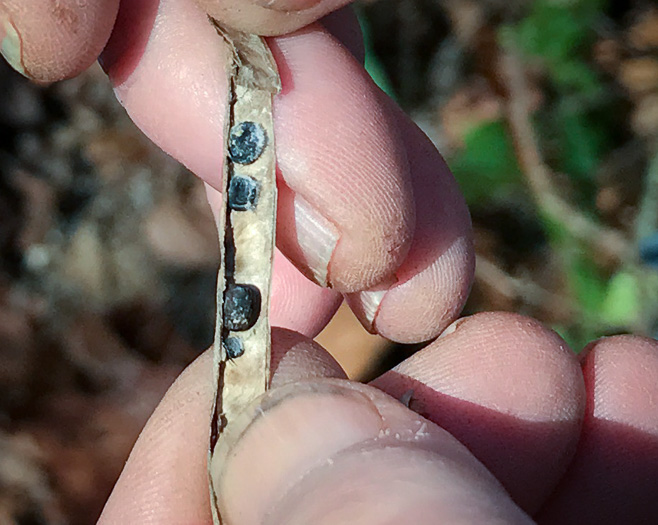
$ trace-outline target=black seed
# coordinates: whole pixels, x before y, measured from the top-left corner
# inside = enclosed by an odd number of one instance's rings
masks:
[[[252,327],[256,322],[260,313],[261,301],[259,289],[252,285],[230,284],[225,292],[224,299],[224,328],[230,331],[245,331]]]
[[[230,181],[228,192],[228,204],[231,209],[239,211],[245,211],[254,208],[258,199],[259,189],[259,185],[257,181],[249,177],[234,175]]]
[[[237,337],[227,337],[224,341],[224,345],[227,355],[230,359],[234,359],[239,357],[243,355],[245,350],[242,340]]]
[[[267,135],[263,127],[257,123],[247,121],[235,125],[230,129],[229,146],[229,151],[230,157],[234,162],[245,165],[255,162],[262,154],[267,144]]]

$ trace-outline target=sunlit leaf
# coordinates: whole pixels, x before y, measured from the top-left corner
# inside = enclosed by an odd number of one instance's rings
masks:
[[[636,276],[631,273],[622,271],[614,275],[609,282],[604,300],[601,306],[601,313],[602,321],[615,326],[627,326],[637,319],[640,311],[641,303],[640,285]]]
[[[365,52],[365,62],[364,67],[376,84],[388,95],[395,100],[396,97],[391,82],[382,64],[373,51],[371,32],[367,19],[357,9],[356,12],[363,36]]]
[[[466,134],[464,138],[465,146],[457,155],[450,159],[449,164],[470,204],[482,203],[492,198],[499,197],[519,186],[521,179],[521,171],[517,161],[512,142],[503,123],[499,121],[492,121],[479,125]]]

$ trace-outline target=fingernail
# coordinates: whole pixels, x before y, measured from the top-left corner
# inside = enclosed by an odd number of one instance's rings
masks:
[[[376,333],[375,324],[382,303],[384,298],[390,289],[398,282],[396,277],[394,276],[369,290],[347,295],[346,298],[349,305],[363,326],[371,333]]]
[[[2,39],[0,48],[0,52],[11,67],[21,74],[26,75],[22,62],[21,44],[21,40],[14,26],[9,20],[6,14],[0,12],[0,36]]]
[[[438,336],[437,340],[448,336],[454,333],[457,329],[465,320],[466,319],[458,319],[451,324]]]
[[[320,3],[321,0],[256,0],[256,3],[268,9],[276,11],[290,12],[291,11],[302,11],[315,6]]]
[[[294,203],[294,211],[297,241],[304,257],[307,266],[316,282],[323,286],[328,286],[328,270],[330,261],[337,244],[339,237],[338,231],[334,225],[319,213],[305,200],[299,196],[295,196]]]
[[[364,394],[342,382],[326,380],[321,382],[297,383],[271,390],[253,407],[227,428],[226,444],[219,443],[211,462],[211,477],[220,499],[219,503],[223,519],[228,523],[234,523],[233,518],[239,516],[239,523],[260,523],[271,507],[305,474],[337,453],[359,443],[376,438],[382,432],[384,421],[374,402]],[[257,491],[258,498],[251,497]]]
[[[372,328],[381,303],[387,291],[388,290],[381,290],[379,291],[369,291],[361,292],[359,295],[361,302],[362,311],[363,320],[368,327]]]

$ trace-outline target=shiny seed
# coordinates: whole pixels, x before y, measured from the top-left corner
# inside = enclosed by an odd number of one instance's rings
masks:
[[[232,284],[227,287],[224,298],[224,312],[223,319],[225,328],[230,331],[245,331],[252,327],[256,322],[260,313],[261,303],[261,298],[260,291],[255,286],[238,284]]]
[[[227,337],[224,341],[224,347],[226,351],[227,356],[231,359],[235,359],[243,355],[245,350],[244,345],[241,339],[237,337]]]
[[[231,178],[228,191],[228,204],[231,209],[239,211],[245,211],[254,208],[258,199],[259,189],[259,185],[257,181],[249,177],[236,175]]]
[[[233,126],[230,131],[229,142],[229,153],[231,160],[239,164],[247,165],[253,163],[261,156],[267,145],[267,135],[263,127],[257,123],[248,121],[239,123]]]

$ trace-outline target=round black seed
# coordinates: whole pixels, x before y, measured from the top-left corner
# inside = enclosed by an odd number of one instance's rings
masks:
[[[238,284],[232,284],[227,287],[224,297],[224,312],[223,319],[225,328],[230,331],[245,331],[252,327],[256,322],[260,313],[261,301],[261,296],[259,290],[255,286]]]
[[[227,355],[230,359],[234,359],[239,357],[243,355],[245,350],[242,340],[237,337],[227,337],[224,341],[224,345]]]
[[[256,161],[262,154],[267,144],[267,135],[263,127],[257,123],[248,121],[239,123],[233,126],[230,131],[229,142],[229,153],[231,160],[239,164],[250,164]]]
[[[228,204],[231,209],[239,211],[245,211],[254,208],[258,199],[259,189],[259,185],[257,181],[249,177],[234,175],[230,181],[228,192]]]

